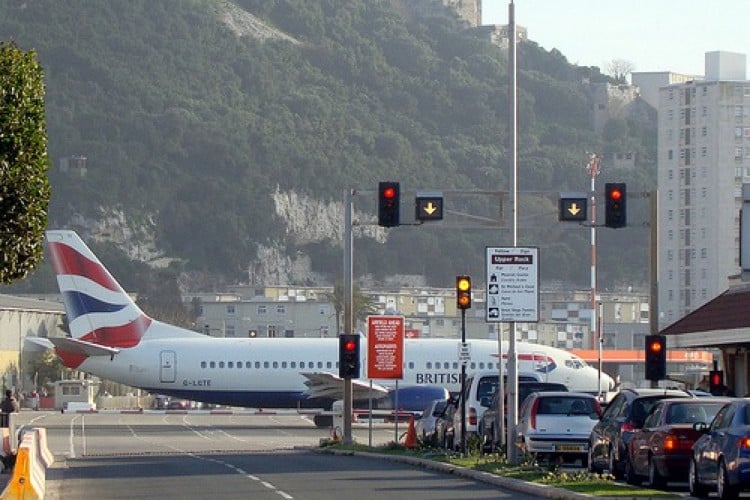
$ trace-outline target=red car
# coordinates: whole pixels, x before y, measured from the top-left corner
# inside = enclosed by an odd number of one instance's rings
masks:
[[[684,482],[688,472],[692,446],[701,434],[692,427],[695,422],[711,423],[715,414],[730,400],[724,398],[662,399],[656,403],[644,421],[643,427],[635,432],[628,444],[627,481],[632,484],[640,484],[646,477],[651,487],[659,488],[664,487],[669,480]]]

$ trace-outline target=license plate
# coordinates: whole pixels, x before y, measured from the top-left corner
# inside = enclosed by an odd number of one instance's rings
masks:
[[[584,451],[582,445],[557,445],[556,447],[556,451],[573,452],[580,452]]]

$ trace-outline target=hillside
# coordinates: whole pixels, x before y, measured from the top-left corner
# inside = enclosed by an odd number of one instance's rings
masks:
[[[466,27],[453,12],[434,0],[373,1],[369,0],[139,0],[101,2],[41,0],[22,2],[0,0],[0,38],[37,51],[47,78],[47,108],[52,190],[50,227],[72,227],[110,246],[114,260],[121,249],[132,259],[168,265],[191,286],[209,286],[213,281],[271,283],[333,283],[341,274],[342,200],[344,189],[374,190],[379,180],[400,180],[404,190],[507,190],[507,55]],[[622,120],[608,124],[602,137],[592,132],[591,98],[580,76],[606,82],[597,69],[571,66],[562,54],[528,42],[519,46],[519,198],[520,244],[541,247],[543,279],[588,283],[588,230],[557,223],[556,195],[560,191],[586,191],[590,182],[585,170],[585,151],[634,151],[638,160],[634,171],[605,170],[597,182],[626,181],[632,194],[653,186],[655,141],[653,130]],[[484,274],[484,246],[511,245],[510,230],[440,229],[432,227],[402,227],[387,231],[363,224],[356,245],[355,273],[380,283],[391,275],[424,275],[427,284],[447,287],[458,273]],[[645,282],[646,230],[636,225],[600,236],[600,282],[607,286]],[[356,199],[359,223],[374,222],[374,194]],[[85,168],[61,170],[62,158],[85,157]],[[467,211],[488,210],[484,202],[468,198],[459,208]],[[647,210],[633,202],[631,222]]]

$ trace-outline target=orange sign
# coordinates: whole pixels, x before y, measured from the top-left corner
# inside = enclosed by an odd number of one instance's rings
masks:
[[[368,316],[368,333],[367,338],[368,342],[367,359],[367,377],[371,379],[403,379],[404,316]]]

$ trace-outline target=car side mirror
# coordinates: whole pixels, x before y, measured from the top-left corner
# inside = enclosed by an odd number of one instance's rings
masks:
[[[696,431],[701,433],[705,433],[709,428],[708,424],[704,422],[695,422],[692,426],[692,428]]]

